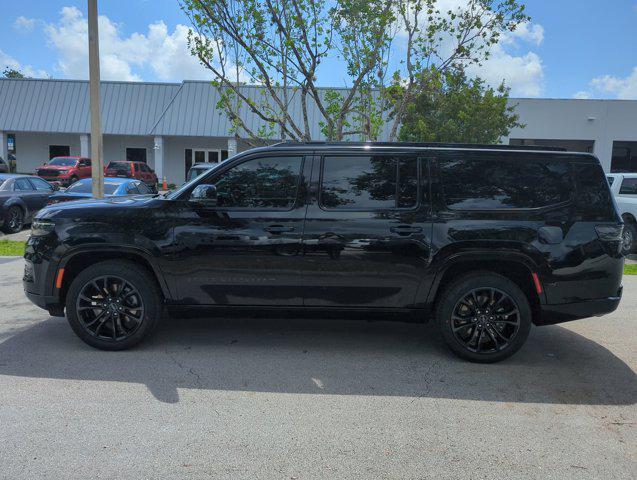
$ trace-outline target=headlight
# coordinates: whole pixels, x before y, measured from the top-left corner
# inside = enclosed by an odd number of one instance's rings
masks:
[[[33,220],[31,228],[31,235],[36,236],[44,236],[54,231],[55,229],[55,223],[45,220]]]

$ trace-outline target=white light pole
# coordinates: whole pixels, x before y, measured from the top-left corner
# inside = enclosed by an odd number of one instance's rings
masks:
[[[103,146],[101,128],[100,97],[100,76],[99,53],[98,22],[97,0],[88,0],[88,24],[89,58],[89,78],[90,100],[91,136],[92,191],[94,198],[104,198],[104,193]]]

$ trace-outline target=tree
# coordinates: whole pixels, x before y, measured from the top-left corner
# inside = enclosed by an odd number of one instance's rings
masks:
[[[6,67],[2,73],[3,77],[8,78],[26,78],[24,74],[18,70],[7,67]]]
[[[519,0],[466,0],[466,5],[452,10],[441,10],[437,0],[181,0],[182,7],[193,25],[188,39],[191,51],[212,74],[221,98],[217,106],[227,114],[236,133],[252,138],[277,137],[303,141],[312,140],[314,122],[319,125],[323,136],[330,140],[355,138],[375,140],[389,120],[390,139],[395,139],[404,115],[422,75],[434,67],[441,73],[484,61],[503,33],[512,31],[521,23],[529,21]],[[335,58],[343,64],[344,88],[319,88],[317,81],[321,65]],[[251,111],[260,122],[257,126],[246,123],[242,114]],[[309,114],[309,108],[316,108],[319,118],[314,120]],[[245,84],[256,85],[258,95]]]
[[[485,85],[484,81],[478,78],[469,79],[462,70],[448,71],[443,74],[435,70],[430,70],[427,76],[421,75],[421,84],[412,100],[406,107],[398,139],[405,141],[481,143],[486,144],[497,143],[500,137],[507,136],[512,128],[524,126],[518,122],[519,117],[515,112],[515,106],[508,105],[509,91],[503,83],[495,89]]]

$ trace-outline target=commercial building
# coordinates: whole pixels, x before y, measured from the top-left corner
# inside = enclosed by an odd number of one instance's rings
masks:
[[[234,136],[231,124],[224,113],[217,109],[218,91],[208,82],[185,81],[180,83],[102,82],[101,97],[103,140],[105,161],[127,159],[145,161],[170,183],[178,184],[184,181],[186,172],[193,163],[221,161],[239,151],[250,147],[247,142]],[[15,153],[18,172],[29,172],[54,156],[67,155],[90,156],[89,94],[87,81],[28,79],[0,79],[0,156],[6,159],[9,153]],[[513,130],[503,143],[531,145],[535,144],[561,146],[574,150],[594,152],[598,156],[607,171],[637,171],[637,101],[599,100],[511,99],[525,127]],[[310,107],[309,112],[315,139],[321,139],[319,113]],[[243,120],[256,132],[262,123],[257,116],[246,112]],[[261,88],[245,86],[245,93],[257,102],[263,93]],[[297,118],[301,113],[300,101],[292,99],[292,115]],[[380,140],[386,140],[387,132],[382,132]]]

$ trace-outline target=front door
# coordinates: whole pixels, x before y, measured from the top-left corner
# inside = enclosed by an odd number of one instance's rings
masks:
[[[305,305],[315,307],[363,307],[398,308],[419,306],[416,299],[432,280],[428,268],[430,262],[431,226],[427,161],[414,155],[334,154],[316,160],[312,175],[312,196],[308,209],[303,238],[305,254]]]
[[[302,248],[301,240],[306,209],[306,171],[310,162],[300,155],[259,155],[244,159],[210,175],[202,183],[215,184],[218,194],[217,207],[203,207],[181,199],[175,227],[175,260],[170,275],[175,281],[181,303],[205,305],[257,305],[302,306],[301,285],[302,269],[300,263]]]

